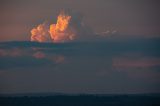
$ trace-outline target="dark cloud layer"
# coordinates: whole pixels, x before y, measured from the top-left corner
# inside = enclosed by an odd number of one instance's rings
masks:
[[[12,93],[35,92],[56,92],[79,93],[144,93],[159,92],[160,84],[160,79],[159,81],[160,73],[160,53],[159,46],[160,44],[158,39],[130,39],[126,40],[113,41],[113,40],[97,42],[87,42],[57,43],[48,43],[26,42],[6,42],[0,43],[0,93]]]
[[[151,59],[147,60],[152,62],[150,64],[154,63],[153,62],[152,57],[156,59],[157,57],[157,63],[158,61],[159,63],[158,58],[160,58],[159,41],[158,39],[138,39],[140,40],[134,39],[130,39],[132,40],[114,41],[110,41],[104,42],[106,41],[98,42],[82,42],[62,43],[47,43],[27,42],[8,42],[0,43],[0,60],[1,64],[0,68],[3,69],[7,68],[20,67],[31,67],[38,66],[53,65],[57,62],[56,57],[57,59],[62,58],[60,59],[67,57],[75,59],[81,57],[92,58],[99,57],[97,58],[105,57],[109,59],[110,60],[102,60],[108,62],[106,61],[112,62],[111,60],[117,58],[117,61],[123,61],[123,59],[126,63],[128,59],[128,61],[138,62],[140,57],[144,58],[144,60],[142,64],[144,64],[145,60],[145,58],[151,58]],[[140,63],[136,63],[137,65]]]

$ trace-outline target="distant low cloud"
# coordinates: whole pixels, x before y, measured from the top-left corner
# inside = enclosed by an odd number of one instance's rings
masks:
[[[117,69],[118,70],[126,70],[141,69],[147,69],[156,68],[160,68],[160,58],[150,57],[141,57],[133,58],[123,57],[119,57],[117,58],[113,58],[113,68]]]
[[[58,64],[64,63],[66,60],[65,56],[62,56],[64,55],[54,53],[50,54],[50,52],[47,52],[48,49],[47,48],[38,48],[34,47],[28,48],[13,47],[13,48],[0,49],[0,70],[12,69],[17,68],[26,68],[31,69],[35,67],[45,67],[50,66],[54,67]],[[43,49],[47,50],[45,51]]]
[[[42,59],[46,57],[46,55],[42,52],[37,52],[33,54],[33,58],[34,57],[38,59]]]

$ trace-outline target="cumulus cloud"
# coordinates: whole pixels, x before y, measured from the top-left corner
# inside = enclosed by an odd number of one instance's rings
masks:
[[[79,13],[74,12],[69,10],[65,10],[61,11],[57,18],[57,22],[54,24],[50,24],[49,28],[48,25],[45,23],[39,25],[31,30],[31,41],[43,42],[50,41],[50,40],[54,42],[66,42],[71,41],[76,39],[80,39],[83,35],[84,38],[84,36],[93,34],[90,28],[85,25],[83,21],[83,16]]]
[[[51,39],[50,38],[48,30],[49,25],[45,22],[44,23],[39,25],[31,30],[31,41],[43,42],[47,42]]]

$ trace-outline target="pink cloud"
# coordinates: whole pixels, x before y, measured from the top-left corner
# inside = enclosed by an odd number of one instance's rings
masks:
[[[127,58],[123,57],[125,58],[114,58],[112,62],[113,62],[112,65],[112,66],[117,69],[121,69],[136,68],[150,68],[158,66],[160,66],[160,58],[146,58],[148,57],[142,58]]]
[[[25,54],[26,53],[22,52],[24,51],[18,48],[14,48],[10,50],[0,49],[0,57],[8,56],[15,57],[21,56]]]
[[[35,53],[34,52],[33,57],[34,57],[38,59],[42,59],[46,57],[46,55],[42,52],[39,51]]]

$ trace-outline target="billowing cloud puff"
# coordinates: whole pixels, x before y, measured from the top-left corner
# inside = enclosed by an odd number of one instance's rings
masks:
[[[61,11],[57,18],[57,20],[56,24],[51,24],[50,26],[45,23],[38,25],[37,28],[33,28],[31,31],[31,41],[44,42],[51,40],[54,42],[66,42],[81,38],[81,36],[90,35],[92,34],[92,32],[90,28],[86,26],[85,25],[82,20],[83,20],[83,16],[78,13],[76,13],[69,11]]]
[[[68,15],[63,12],[61,13],[60,14],[57,19],[57,23],[55,24],[51,24],[50,27],[50,33],[51,37],[54,42],[63,42],[73,40],[75,36],[75,33],[69,29],[71,28],[69,27],[70,23],[72,17]]]
[[[31,32],[32,37],[31,35],[31,41],[44,42],[46,42],[50,40],[49,32],[48,31],[48,27],[47,23],[44,23],[37,26],[37,27],[32,29]]]

